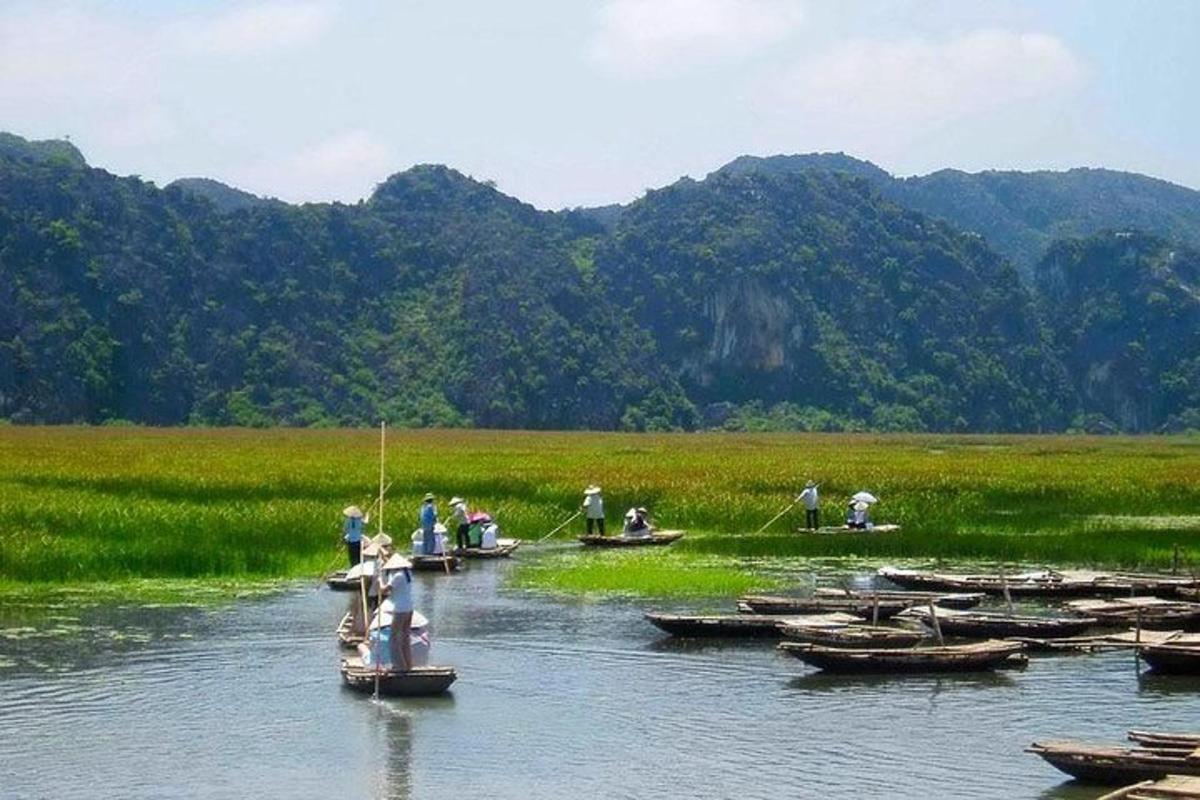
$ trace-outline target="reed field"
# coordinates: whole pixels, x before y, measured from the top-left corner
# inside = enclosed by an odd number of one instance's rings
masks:
[[[1084,565],[1132,568],[1200,568],[1200,439],[1142,438],[767,434],[640,434],[424,430],[388,432],[386,529],[400,539],[412,532],[421,494],[431,490],[443,505],[454,493],[495,514],[507,535],[526,539],[512,583],[518,586],[573,593],[622,592],[644,595],[714,595],[779,585],[777,567],[803,559],[852,558],[864,565],[906,561],[988,561],[1037,565]],[[67,428],[2,427],[0,431],[0,592],[95,587],[193,586],[197,580],[230,587],[281,579],[314,579],[343,561],[339,513],[346,504],[370,505],[378,487],[378,430]],[[603,486],[610,533],[630,505],[645,505],[664,528],[687,528],[690,536],[670,548],[637,553],[581,552],[571,547],[530,545],[578,509],[582,488],[593,481]],[[761,535],[753,532],[791,501],[808,477],[821,483],[824,522],[839,523],[845,497],[864,488],[881,498],[872,517],[904,526],[900,534],[801,535],[793,531],[804,519],[799,506]],[[579,519],[555,538],[568,542],[583,528]]]

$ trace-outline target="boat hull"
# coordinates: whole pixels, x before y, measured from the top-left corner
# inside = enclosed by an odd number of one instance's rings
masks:
[[[812,666],[826,671],[848,673],[885,673],[889,674],[947,672],[975,672],[995,669],[1010,658],[1021,653],[1024,647],[1020,643],[998,642],[986,642],[968,645],[904,649],[870,648],[836,648],[789,642],[778,645],[780,649]]]
[[[1196,675],[1200,674],[1200,646],[1163,644],[1144,646],[1138,649],[1138,655],[1154,672]]]
[[[578,536],[579,541],[585,546],[592,547],[625,547],[648,546],[663,546],[668,545],[682,538],[685,532],[681,531],[665,531],[654,533],[649,536],[637,537],[628,537],[620,535],[609,536],[589,535]]]
[[[1081,781],[1103,784],[1114,785],[1161,778],[1169,774],[1200,775],[1200,761],[1186,758],[1186,751],[1151,748],[1127,748],[1091,745],[1068,742],[1034,743],[1027,751],[1038,755],[1057,769]]]
[[[458,676],[452,667],[429,666],[415,668],[406,672],[381,671],[378,676],[378,686],[380,695],[406,697],[439,695],[447,692]],[[349,659],[342,662],[341,671],[345,685],[358,692],[371,693],[375,691],[377,678],[375,670]]]
[[[517,539],[505,543],[499,544],[494,548],[485,549],[476,547],[454,549],[454,556],[466,559],[493,559],[510,557],[520,546],[521,540]]]

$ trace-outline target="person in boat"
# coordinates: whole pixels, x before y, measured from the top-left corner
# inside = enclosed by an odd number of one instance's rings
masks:
[[[410,639],[414,606],[413,602],[411,562],[398,554],[391,556],[383,566],[383,571],[386,576],[385,594],[392,604],[392,621],[389,634],[389,645],[392,668],[397,671],[406,671],[412,668],[412,656]]]
[[[344,509],[343,539],[347,547],[350,568],[361,562],[362,541],[364,529],[364,515],[359,507],[352,505]]]
[[[636,507],[629,509],[625,516],[625,523],[623,531],[623,535],[633,537],[649,536],[651,532],[649,521],[648,512],[644,507]]]
[[[797,498],[797,502],[802,502],[805,507],[805,512],[806,520],[805,527],[809,530],[815,530],[819,528],[819,505],[818,484],[809,479],[806,484],[804,489]]]
[[[469,535],[470,525],[467,504],[463,498],[455,496],[450,500],[451,512],[448,527],[456,528],[456,544],[459,549],[465,549],[471,546]]]
[[[856,529],[867,529],[869,525],[869,519],[868,515],[869,509],[869,504],[861,501],[856,501],[851,503],[851,521],[849,527]]]
[[[587,535],[593,535],[594,528],[598,529],[599,536],[605,536],[605,520],[601,488],[597,485],[591,485],[585,489],[582,507],[585,514]]]
[[[419,511],[419,524],[422,531],[423,551],[425,555],[433,555],[437,550],[437,546],[435,528],[438,522],[438,512],[434,502],[435,498],[432,493],[428,493],[424,496],[422,505]]]

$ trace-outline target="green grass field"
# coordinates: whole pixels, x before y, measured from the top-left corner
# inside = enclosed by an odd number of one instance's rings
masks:
[[[566,592],[624,592],[646,595],[715,595],[778,585],[777,567],[800,559],[850,557],[869,564],[918,559],[1159,568],[1170,567],[1177,546],[1185,569],[1200,563],[1200,439],[1144,438],[704,434],[657,435],[429,430],[389,434],[387,528],[396,536],[411,533],[421,494],[464,495],[472,505],[496,512],[507,534],[530,540],[545,534],[578,507],[583,485],[602,483],[611,527],[630,504],[647,505],[663,527],[690,529],[691,535],[668,550],[631,554],[520,551],[516,585]],[[283,430],[187,430],[0,427],[0,593],[56,585],[163,586],[178,578],[252,584],[267,579],[315,577],[341,561],[340,508],[350,503],[369,505],[378,481],[377,431]],[[759,536],[751,533],[788,503],[809,476],[821,483],[827,518],[833,521],[847,495],[864,488],[881,497],[875,519],[904,525],[900,535],[799,536],[790,531],[803,517],[796,511]]]

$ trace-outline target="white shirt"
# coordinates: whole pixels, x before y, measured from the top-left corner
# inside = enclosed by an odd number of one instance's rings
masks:
[[[412,593],[411,572],[406,569],[397,569],[389,580],[390,598],[393,604],[394,613],[404,613],[413,611],[413,600]]]
[[[798,498],[803,501],[807,510],[817,510],[819,500],[817,487],[806,487]]]
[[[452,510],[451,521],[457,525],[467,524],[468,509],[465,503],[457,503],[452,506]]]
[[[603,501],[600,494],[590,494],[585,496],[583,506],[586,512],[586,517],[590,519],[604,519]]]

